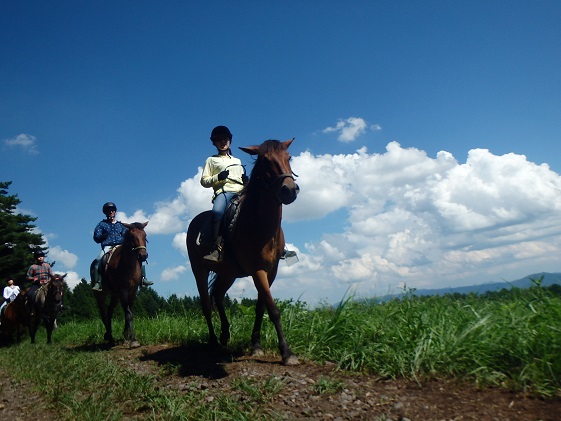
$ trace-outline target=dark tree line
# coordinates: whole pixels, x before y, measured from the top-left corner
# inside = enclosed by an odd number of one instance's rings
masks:
[[[14,279],[14,282],[21,287],[25,285],[25,276],[29,266],[34,263],[33,252],[38,249],[43,250],[47,255],[47,250],[44,246],[45,242],[42,235],[33,232],[36,227],[33,223],[35,222],[37,218],[22,214],[16,212],[16,208],[21,202],[16,195],[8,195],[8,189],[12,182],[0,182],[0,280],[2,288],[6,285],[6,281],[10,278]]]

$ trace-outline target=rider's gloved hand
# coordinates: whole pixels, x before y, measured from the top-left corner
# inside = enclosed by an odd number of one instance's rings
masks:
[[[225,169],[227,170],[224,170],[218,174],[218,180],[220,181],[224,180],[228,177],[229,173],[229,170]]]
[[[249,179],[249,177],[247,175],[243,174],[242,177],[242,182],[244,185],[248,183]]]

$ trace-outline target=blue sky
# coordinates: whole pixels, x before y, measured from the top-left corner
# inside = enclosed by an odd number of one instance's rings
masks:
[[[234,154],[251,168],[252,159],[236,147],[257,144],[267,139],[296,139],[290,148],[301,191],[298,200],[284,209],[283,225],[290,248],[298,251],[300,262],[289,267],[284,262],[272,290],[274,297],[301,299],[309,303],[337,302],[350,290],[358,296],[382,295],[407,288],[440,288],[516,279],[539,271],[560,271],[561,235],[561,2],[555,1],[306,1],[268,2],[28,1],[0,2],[0,181],[13,181],[10,191],[22,200],[20,211],[37,217],[38,231],[45,235],[56,270],[67,273],[71,284],[85,276],[100,247],[91,238],[105,201],[116,201],[122,221],[149,220],[149,276],[159,294],[197,295],[184,244],[186,226],[197,213],[210,208],[210,192],[199,185],[201,166],[214,150],[208,138],[212,127],[224,124],[232,130]],[[255,297],[251,279],[240,279],[229,292],[232,297]]]

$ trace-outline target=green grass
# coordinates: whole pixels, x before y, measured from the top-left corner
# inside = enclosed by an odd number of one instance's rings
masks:
[[[336,308],[325,306],[310,310],[303,302],[279,301],[285,334],[292,349],[301,359],[318,362],[335,362],[341,369],[372,374],[382,378],[409,378],[422,382],[433,378],[450,377],[472,382],[480,387],[496,386],[515,391],[522,391],[544,398],[561,397],[561,298],[541,286],[488,297],[474,295],[460,296],[417,297],[410,294],[403,299],[377,304],[345,300]],[[12,377],[30,380],[65,419],[104,420],[121,419],[130,413],[142,413],[144,419],[190,419],[211,420],[228,418],[234,420],[271,419],[271,415],[261,412],[261,408],[283,388],[282,381],[274,377],[260,383],[251,379],[232,382],[233,392],[208,401],[203,390],[171,390],[158,388],[154,377],[129,370],[113,361],[111,352],[103,351],[93,345],[103,344],[103,329],[99,319],[87,322],[63,324],[54,334],[54,344],[47,347],[43,328],[39,332],[36,345],[30,345],[28,337],[19,345],[0,348],[0,358],[12,361]],[[143,345],[166,344],[205,343],[208,336],[204,319],[199,311],[182,317],[164,316],[134,320],[137,338]],[[229,312],[231,327],[230,349],[249,352],[249,338],[253,323],[253,309],[235,305]],[[267,319],[263,324],[262,345],[269,352],[278,354],[276,332]],[[345,385],[323,377],[315,386],[318,394],[339,390]],[[179,368],[171,364],[161,366],[161,376],[175,374]],[[116,319],[113,326],[116,337],[123,329],[123,319]],[[215,316],[216,330],[220,326]]]

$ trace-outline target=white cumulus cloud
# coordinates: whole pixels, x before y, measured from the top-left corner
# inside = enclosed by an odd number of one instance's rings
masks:
[[[20,148],[26,152],[36,156],[39,153],[35,136],[27,134],[22,133],[13,138],[5,139],[3,141],[4,144],[9,147],[16,147]]]
[[[329,133],[334,132],[338,133],[338,140],[342,142],[351,142],[355,140],[366,131],[367,125],[366,121],[362,118],[356,117],[350,117],[346,119],[340,119],[334,127],[328,127],[323,130],[323,133]]]

